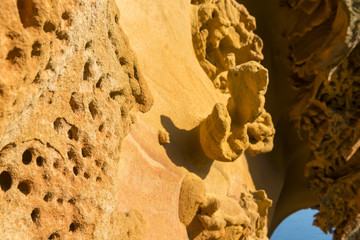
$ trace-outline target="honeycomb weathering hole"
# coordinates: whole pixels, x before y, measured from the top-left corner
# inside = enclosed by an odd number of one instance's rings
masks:
[[[52,197],[53,197],[52,193],[48,192],[50,193],[48,193],[44,196],[43,200],[47,202],[51,201]]]
[[[36,163],[39,167],[40,167],[44,165],[44,160],[40,155],[38,158],[37,156]]]
[[[32,221],[35,223],[37,223],[40,217],[40,210],[39,208],[35,208],[32,212],[31,215]]]
[[[80,224],[76,222],[73,222],[70,224],[69,231],[74,232],[80,227]]]
[[[8,171],[3,171],[0,175],[0,183],[1,189],[5,192],[10,189],[12,184],[12,180],[11,176]]]
[[[30,183],[27,181],[23,181],[19,183],[18,186],[19,191],[26,195],[28,195],[29,194],[31,190],[30,189]]]
[[[39,24],[35,17],[38,15],[38,10],[33,0],[18,0],[17,2],[17,6],[21,22],[22,22],[24,28],[30,27],[33,26],[39,26]]]
[[[52,233],[48,239],[60,239],[60,235],[57,233]]]
[[[30,164],[32,160],[32,154],[30,150],[29,149],[25,151],[22,156],[22,162],[26,165]]]

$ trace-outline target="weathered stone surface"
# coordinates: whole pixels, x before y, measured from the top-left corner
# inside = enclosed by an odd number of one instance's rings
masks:
[[[117,180],[116,175],[121,141],[130,130],[130,126],[136,119],[136,112],[140,110],[144,112],[150,108],[152,100],[139,68],[135,55],[131,49],[126,37],[119,25],[119,13],[113,1],[43,1],[19,0],[0,2],[1,19],[0,30],[1,37],[0,64],[1,77],[0,112],[0,207],[0,239],[140,239],[145,223],[140,213],[132,211],[126,212],[119,212],[116,207],[117,197]]]
[[[189,174],[183,180],[180,193],[179,206],[179,217],[181,221],[187,228],[190,239],[267,239],[267,210],[271,205],[272,201],[268,199],[264,191],[249,192],[245,185],[241,192],[238,192],[239,195],[230,197],[216,194],[206,194],[205,185],[199,177]]]
[[[156,0],[103,0],[99,1],[69,0],[58,1],[22,0],[8,0],[0,2],[0,222],[0,239],[268,239],[268,224],[271,233],[281,220],[296,210],[311,207],[319,210],[315,224],[325,231],[334,231],[334,239],[355,239],[359,238],[359,77],[359,1],[336,0],[252,1],[218,0]]]

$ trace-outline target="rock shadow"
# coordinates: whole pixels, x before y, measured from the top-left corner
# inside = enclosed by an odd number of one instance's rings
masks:
[[[169,117],[161,115],[161,122],[165,130],[169,133],[170,139],[170,143],[163,144],[167,154],[170,159],[175,165],[184,167],[189,171],[197,175],[203,179],[206,177],[209,172],[210,168],[214,161],[206,156],[202,149],[199,138],[199,128],[198,126],[190,130],[189,131],[177,128]]]

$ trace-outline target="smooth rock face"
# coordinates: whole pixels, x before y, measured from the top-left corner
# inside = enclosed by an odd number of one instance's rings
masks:
[[[358,239],[360,226],[359,123],[359,5],[357,1],[315,0],[262,1],[208,0],[90,0],[4,0],[0,5],[0,239],[220,239],[224,240],[247,239],[268,239],[268,224],[271,232],[282,219],[300,208],[313,207],[320,210],[314,223],[326,232],[334,232],[334,239]]]

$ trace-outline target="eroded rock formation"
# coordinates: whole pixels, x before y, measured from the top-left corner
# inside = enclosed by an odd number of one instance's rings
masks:
[[[206,194],[205,185],[199,177],[190,172],[183,180],[180,192],[179,207],[179,216],[180,220],[187,228],[190,239],[204,240],[209,239],[267,239],[267,210],[271,205],[272,201],[267,198],[266,194],[263,190],[259,191],[251,192],[244,186],[242,190],[235,198],[214,194]]]
[[[1,189],[0,196],[0,235],[2,239],[140,239],[144,221],[138,212],[119,212],[116,207],[117,197],[117,165],[119,161],[120,143],[130,130],[131,125],[136,119],[136,111],[147,111],[151,105],[151,96],[141,74],[135,55],[129,45],[127,38],[119,25],[119,13],[113,1],[47,1],[20,0],[16,1],[2,1],[0,5],[1,17],[0,32],[1,36],[0,123],[0,183]]]
[[[271,151],[273,146],[273,139],[275,132],[270,115],[264,109],[265,100],[264,96],[268,85],[268,77],[266,69],[256,62],[251,61],[237,66],[230,69],[227,77],[228,87],[231,96],[228,101],[227,107],[220,103],[216,104],[210,116],[200,124],[200,141],[205,153],[212,159],[223,161],[234,161],[247,149],[252,155]]]
[[[233,0],[210,1],[202,0],[192,0],[192,33],[194,49],[201,66],[209,77],[213,82],[215,87],[225,91],[227,87],[226,78],[226,73],[230,68],[252,60],[258,62],[262,60],[263,56],[261,52],[263,45],[262,41],[253,31],[256,27],[255,19],[250,15],[245,7]]]
[[[0,197],[0,239],[268,239],[268,224],[271,233],[281,220],[296,210],[311,207],[319,210],[314,223],[326,232],[334,232],[334,239],[358,239],[360,222],[359,129],[360,90],[359,1],[337,0],[237,1],[233,0],[103,0],[99,1],[71,0],[54,1],[26,0],[7,0],[0,3]]]

